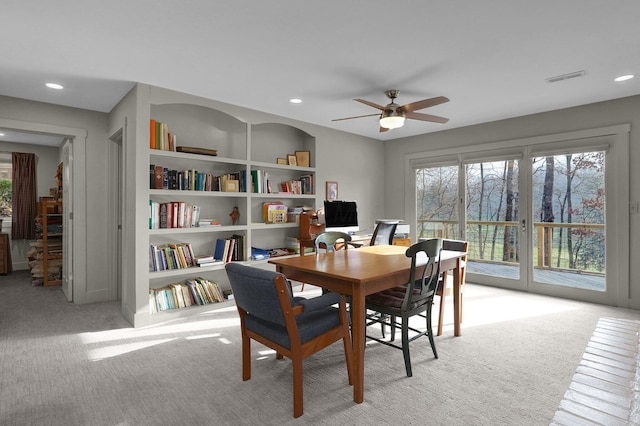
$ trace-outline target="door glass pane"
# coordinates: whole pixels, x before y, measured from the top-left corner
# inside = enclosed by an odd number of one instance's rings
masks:
[[[605,152],[587,152],[581,153],[533,158],[532,201],[534,226],[532,258],[533,266],[533,280],[537,282],[604,291],[605,287]]]
[[[469,242],[469,259],[467,270],[469,272],[513,279],[520,279],[519,256],[519,209],[518,202],[519,198],[518,185],[519,162],[515,160],[465,164],[467,201],[466,210],[466,238]]]
[[[458,165],[420,169],[416,170],[416,181],[417,197],[416,202],[417,234],[417,238],[447,238],[454,239],[459,238],[458,199],[458,173],[459,169]]]

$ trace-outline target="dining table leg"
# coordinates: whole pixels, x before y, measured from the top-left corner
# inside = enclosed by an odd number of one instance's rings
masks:
[[[454,315],[454,336],[461,336],[461,326],[460,328],[461,320],[461,296],[461,282],[462,278],[461,267],[461,262],[459,258],[456,263],[456,266],[453,270],[453,293]]]
[[[351,331],[352,335],[353,352],[354,392],[354,402],[359,403],[363,403],[364,385],[364,362],[366,313],[365,310],[365,295],[361,290],[360,286],[354,286],[354,289],[351,302],[352,320],[352,327]]]

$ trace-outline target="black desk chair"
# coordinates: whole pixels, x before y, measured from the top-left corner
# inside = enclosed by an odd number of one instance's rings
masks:
[[[395,220],[378,220],[373,234],[370,243],[371,246],[384,244],[387,245],[392,245],[395,232],[399,221]]]
[[[376,323],[391,326],[391,335],[389,340],[384,340],[367,334],[368,338],[403,351],[405,367],[407,376],[412,377],[409,343],[422,336],[428,336],[432,350],[436,359],[438,358],[434,338],[431,315],[434,298],[439,284],[440,276],[439,258],[442,247],[442,239],[431,239],[414,244],[406,250],[406,256],[411,258],[410,278],[407,284],[382,291],[366,297],[366,309],[374,311],[373,315],[367,315],[367,326]],[[409,318],[417,315],[426,319],[426,330],[422,331],[409,326]],[[424,253],[428,259],[425,267],[417,266],[417,258],[420,253]],[[395,330],[397,326],[401,327],[402,345],[395,344]],[[416,333],[409,338],[409,331]]]
[[[290,286],[283,274],[229,262],[225,267],[233,292],[241,322],[242,344],[242,381],[250,380],[251,374],[251,354],[250,343],[252,339],[276,351],[276,359],[290,358],[293,366],[293,384],[294,418],[303,415],[303,393],[302,360],[342,339],[344,348],[349,384],[352,384],[352,372],[353,360],[349,326],[346,310],[345,297],[333,292],[314,298],[293,297]],[[272,392],[272,389],[265,389],[256,395],[259,397],[264,392]],[[338,309],[331,306],[338,303]]]

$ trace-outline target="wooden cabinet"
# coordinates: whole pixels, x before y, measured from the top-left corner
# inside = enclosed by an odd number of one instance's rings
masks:
[[[42,252],[43,284],[45,286],[58,285],[62,283],[63,238],[63,220],[62,201],[40,201],[38,205],[41,228]]]

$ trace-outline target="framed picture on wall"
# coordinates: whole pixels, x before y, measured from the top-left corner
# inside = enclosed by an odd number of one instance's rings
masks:
[[[338,198],[338,182],[332,181],[326,181],[326,199],[329,200],[337,200]]]

